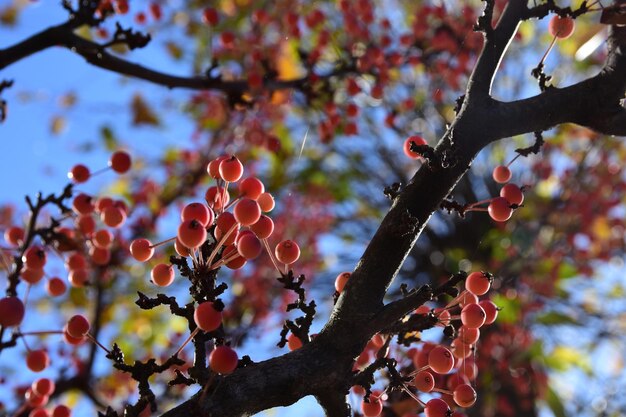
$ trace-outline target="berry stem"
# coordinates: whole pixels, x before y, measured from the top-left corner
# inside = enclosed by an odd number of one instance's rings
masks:
[[[560,29],[555,35],[548,48],[541,59],[538,65],[539,66],[541,66],[544,62],[547,57],[553,48],[556,43],[557,38],[559,33],[560,33]]]
[[[224,211],[225,211],[232,206],[238,202],[242,197],[243,196],[238,196],[238,197],[231,201],[224,207]]]
[[[98,341],[89,333],[88,334],[87,332],[86,337],[99,347],[104,350],[107,354],[110,354],[110,351]]]
[[[225,258],[223,258],[219,260],[214,264],[209,266],[209,270],[213,270],[218,268],[228,263],[241,256],[237,251],[229,257],[224,259]]]
[[[154,243],[154,244],[149,246],[149,248],[156,248],[163,245],[176,240],[177,237],[175,236],[173,237],[160,242]]]
[[[489,198],[491,199],[487,199],[483,200],[470,204],[467,211],[472,211],[473,208],[480,205],[490,203],[495,199],[493,198]]]
[[[228,238],[232,233],[235,230],[239,227],[239,223],[235,223],[230,229],[227,233],[224,234],[213,250],[208,259],[206,264],[210,266],[217,254],[217,253],[223,244]]]
[[[91,173],[91,177],[98,175],[99,175],[108,171],[112,169],[110,166],[107,166],[107,167],[99,169]]]
[[[453,392],[451,391],[435,387],[435,388],[432,389],[432,391],[441,393],[451,395],[453,395]]]
[[[274,266],[278,272],[282,275],[284,275],[279,266],[276,259],[275,259],[274,255],[271,250],[267,238],[263,239],[262,240],[262,241]]]
[[[178,349],[172,356],[174,356],[176,357],[193,338],[200,330],[199,326],[198,328],[197,326],[194,330],[183,343]]]
[[[61,334],[65,333],[61,330],[44,330],[42,331],[18,332],[19,336],[35,336],[42,335],[57,334]]]
[[[422,407],[425,407],[426,404],[422,401],[412,392],[405,386],[407,385],[402,385],[402,389],[414,400],[418,402]]]

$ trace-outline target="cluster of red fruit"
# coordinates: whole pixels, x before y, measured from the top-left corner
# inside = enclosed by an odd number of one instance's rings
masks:
[[[524,197],[522,190],[516,185],[509,183],[512,175],[510,169],[506,166],[501,165],[494,168],[492,175],[494,181],[500,184],[505,184],[500,191],[500,196],[490,200],[487,211],[492,219],[499,222],[507,221],[512,215],[514,208],[522,204]]]
[[[475,389],[472,385],[477,376],[478,370],[472,355],[476,353],[476,345],[480,336],[480,328],[495,321],[498,311],[494,303],[487,299],[479,301],[478,297],[486,294],[490,289],[492,277],[489,273],[473,272],[466,278],[464,291],[444,307],[432,310],[426,306],[422,306],[416,310],[414,314],[435,314],[440,325],[447,326],[457,321],[457,335],[449,346],[429,342],[425,342],[420,349],[412,348],[406,353],[412,362],[411,366],[406,368],[412,378],[411,387],[405,386],[405,392],[423,407],[426,417],[462,417],[463,413],[450,409],[455,407],[464,408],[472,406],[477,398]],[[355,370],[367,366],[376,353],[384,344],[386,336],[377,334],[370,341],[355,363]],[[361,410],[366,417],[376,417],[382,414],[385,393],[380,391],[372,391],[368,401],[361,401]],[[340,293],[351,274],[346,272],[338,275],[334,286]],[[424,402],[418,396],[419,392],[431,395],[438,393],[442,395]],[[352,389],[358,394],[364,394],[364,388],[356,386]]]
[[[181,212],[181,222],[176,236],[159,243],[153,244],[148,239],[140,238],[131,242],[130,249],[131,255],[140,262],[147,262],[154,256],[155,248],[173,241],[175,250],[181,257],[191,257],[194,266],[201,269],[212,270],[225,266],[232,269],[242,268],[248,260],[256,259],[265,249],[274,265],[280,274],[286,273],[288,269],[300,256],[300,249],[293,240],[284,240],[278,243],[272,252],[269,239],[274,230],[274,224],[271,218],[266,214],[274,209],[275,205],[274,199],[270,193],[266,192],[264,184],[256,177],[249,177],[242,179],[244,170],[243,164],[233,155],[223,155],[208,163],[207,172],[218,183],[206,190],[204,202],[193,202],[186,205]],[[197,328],[190,338],[199,330],[210,332],[219,328],[221,324],[221,312],[216,309],[210,300],[197,305],[194,318]],[[216,373],[231,373],[237,365],[237,354],[229,346],[223,345],[215,348],[209,358],[209,364]],[[168,286],[173,282],[175,274],[173,266],[166,263],[158,263],[153,268],[151,273],[152,281],[159,286]],[[238,182],[238,191],[236,197],[231,200],[229,186]],[[209,256],[203,256],[202,246],[209,245],[210,251]]]

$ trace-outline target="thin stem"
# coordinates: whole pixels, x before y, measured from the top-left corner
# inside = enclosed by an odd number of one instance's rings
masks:
[[[176,240],[177,237],[175,236],[173,237],[160,242],[154,244],[148,247],[151,248],[155,248],[163,245]]]
[[[110,351],[93,337],[90,333],[87,333],[86,336],[89,339],[99,347],[104,350],[107,354],[110,354]]]
[[[559,30],[555,35],[550,45],[539,62],[538,67],[542,65],[550,52],[553,48],[556,42],[558,35],[560,32]]]
[[[193,338],[200,330],[199,326],[198,328],[197,326],[196,328],[188,337],[178,349],[172,356],[176,357]]]
[[[261,239],[269,256],[274,266],[278,272],[282,275],[283,275],[283,273],[280,268],[269,246],[269,242],[268,241],[266,237],[265,239]]]
[[[39,331],[21,332],[17,333],[21,336],[35,336],[42,335],[57,334],[61,334],[65,333],[61,330],[42,330],[44,331]]]
[[[230,229],[228,232],[224,234],[213,250],[209,257],[207,261],[207,265],[211,265],[212,262],[221,247],[228,238],[232,233],[233,231],[239,227],[239,223],[235,223]]]

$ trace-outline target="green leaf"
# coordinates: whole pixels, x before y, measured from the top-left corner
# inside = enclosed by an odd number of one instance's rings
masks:
[[[546,398],[547,403],[549,407],[553,413],[555,417],[566,417],[566,413],[565,408],[561,400],[558,396],[554,390],[548,387],[548,390]]]
[[[557,312],[551,311],[536,317],[535,321],[540,324],[547,325],[561,325],[565,324],[574,325],[580,325],[579,322],[569,315]]]
[[[520,309],[519,301],[516,299],[511,299],[500,294],[496,294],[496,295],[492,297],[492,300],[501,310],[498,315],[497,321],[503,323],[516,323],[519,321]]]
[[[547,355],[545,359],[546,365],[555,370],[555,371],[564,372],[574,367],[578,367],[588,374],[592,373],[592,371],[588,355],[571,347],[561,345],[556,347],[551,353]]]
[[[118,141],[112,129],[107,125],[105,125],[100,127],[100,134],[102,139],[104,143],[105,149],[108,151],[114,151],[118,149]]]

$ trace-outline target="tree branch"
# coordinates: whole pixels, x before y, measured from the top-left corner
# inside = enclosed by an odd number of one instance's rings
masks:
[[[515,33],[525,11],[527,10],[525,1],[519,0],[512,0],[507,5],[496,27],[493,31],[487,31],[485,38],[485,44],[472,74],[468,86],[468,91],[465,102],[466,103],[474,97],[485,98],[489,96],[494,78],[501,61]]]

